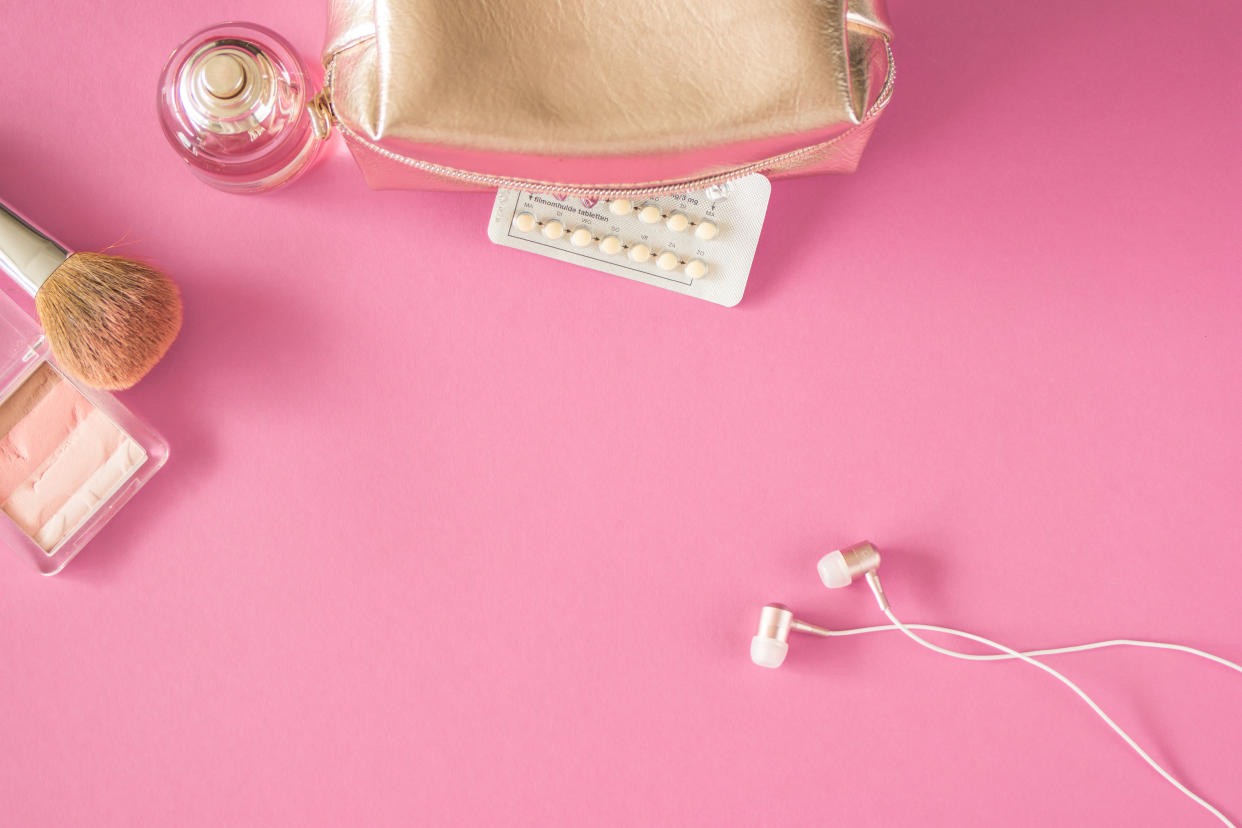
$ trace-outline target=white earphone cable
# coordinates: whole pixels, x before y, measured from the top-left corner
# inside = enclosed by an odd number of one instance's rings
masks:
[[[1159,649],[1181,652],[1209,660],[1236,671],[1242,674],[1242,665],[1208,652],[1184,645],[1142,640],[1114,639],[1064,647],[1019,651],[1015,656],[1007,653],[989,654],[978,654],[958,653],[957,657],[970,660],[985,661],[1013,660],[1024,655],[1032,657],[1073,653],[1105,648],[1125,646]],[[841,630],[832,630],[798,621],[798,630],[823,637],[839,637],[887,631],[900,631],[901,627],[891,624]],[[941,633],[968,639],[972,638],[971,634],[958,630],[941,626],[922,624],[904,624],[909,629]]]
[[[935,628],[924,625],[904,625],[890,609],[884,606],[883,610],[895,629],[899,630],[921,646],[950,657],[969,660],[981,660],[989,657],[961,653],[941,647],[924,639],[914,632],[912,627],[945,632],[980,643],[1007,655],[989,658],[1018,658],[1050,674],[1072,690],[1128,745],[1147,763],[1178,790],[1212,814],[1226,826],[1238,828],[1215,807],[1190,790],[1153,759],[1080,688],[1066,676],[1053,668],[1031,657],[1035,654],[1050,654],[1058,652],[1073,652],[1103,646],[1112,646],[1116,644],[1133,644],[1137,646],[1155,646],[1186,651],[1220,662],[1234,669],[1242,671],[1237,664],[1181,645],[1161,645],[1154,642],[1107,642],[1043,651],[1034,651],[1030,654],[1020,652],[981,636],[947,628]],[[879,631],[885,627],[877,627],[857,631]]]

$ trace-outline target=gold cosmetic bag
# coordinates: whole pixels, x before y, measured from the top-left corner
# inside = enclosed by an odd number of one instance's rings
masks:
[[[696,190],[756,172],[774,176],[853,172],[875,123],[891,97],[895,72],[884,0],[531,0],[331,0],[324,91],[318,100],[328,119],[345,137],[369,184],[375,188],[464,189],[505,187],[585,197],[614,198]]]

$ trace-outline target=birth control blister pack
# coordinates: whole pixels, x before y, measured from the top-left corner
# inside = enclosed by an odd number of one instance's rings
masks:
[[[698,192],[644,198],[602,201],[503,189],[498,190],[489,227],[489,237],[494,242],[731,307],[742,299],[769,201],[771,183],[762,175],[754,174]]]

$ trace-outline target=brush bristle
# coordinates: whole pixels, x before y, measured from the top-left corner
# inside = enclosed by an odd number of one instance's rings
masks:
[[[65,370],[92,387],[113,390],[130,388],[164,356],[179,331],[182,319],[181,301],[176,285],[162,273],[146,264],[120,257],[94,253],[73,253],[38,290],[34,301],[54,356]]]

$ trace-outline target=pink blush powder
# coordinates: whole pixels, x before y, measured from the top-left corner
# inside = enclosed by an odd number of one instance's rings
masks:
[[[6,430],[0,441],[0,507],[27,535],[48,551],[73,530],[147,459],[144,450],[45,362],[0,406],[0,427]]]
[[[0,503],[5,500],[62,444],[94,408],[71,384],[61,380],[60,376],[49,369],[45,373],[41,366],[4,405],[5,409],[14,409],[11,423],[0,443]]]

